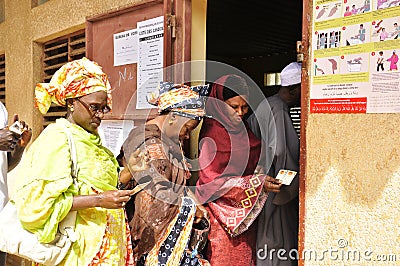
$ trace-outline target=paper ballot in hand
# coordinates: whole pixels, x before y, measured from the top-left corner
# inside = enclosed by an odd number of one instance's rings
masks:
[[[281,169],[275,178],[282,181],[282,184],[286,185],[290,185],[290,184],[296,175],[298,173],[295,171]]]

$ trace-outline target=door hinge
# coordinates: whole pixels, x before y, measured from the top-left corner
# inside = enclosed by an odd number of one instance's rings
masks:
[[[166,15],[167,19],[167,26],[171,33],[171,38],[176,38],[176,15],[168,14]]]
[[[302,41],[297,41],[296,44],[297,58],[297,62],[302,62],[304,59],[303,49],[302,45]]]

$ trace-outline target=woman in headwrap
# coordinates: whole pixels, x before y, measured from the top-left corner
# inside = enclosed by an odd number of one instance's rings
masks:
[[[55,73],[49,83],[41,83],[36,86],[36,106],[44,115],[52,103],[67,107],[66,119],[62,118],[46,127],[29,149],[25,156],[22,167],[17,178],[16,191],[13,197],[20,220],[24,228],[35,234],[41,243],[49,243],[55,239],[59,222],[71,211],[77,211],[75,226],[76,240],[60,265],[133,265],[133,258],[129,227],[126,221],[124,207],[132,192],[117,190],[118,176],[118,164],[112,153],[102,145],[97,130],[105,113],[110,111],[111,105],[110,85],[107,77],[98,64],[84,58],[65,64]],[[67,134],[67,129],[71,134],[76,148],[78,173],[77,177],[78,185],[74,185],[71,173],[71,154]]]
[[[133,213],[130,223],[136,265],[208,265],[208,262],[204,260],[197,254],[204,245],[207,238],[201,239],[201,234],[198,234],[199,238],[191,239],[191,234],[195,226],[202,222],[208,227],[206,210],[200,206],[197,206],[195,197],[185,186],[186,181],[190,176],[189,165],[186,161],[182,148],[183,141],[189,138],[190,132],[197,127],[204,114],[204,96],[208,91],[208,86],[189,86],[167,82],[161,82],[159,89],[148,98],[148,102],[158,107],[159,115],[132,130],[122,147],[124,166],[126,166],[121,173],[120,184],[121,189],[142,189],[127,206],[127,213]],[[147,169],[139,170],[135,167],[139,153],[148,158]]]
[[[248,85],[242,77],[235,75],[226,75],[214,82],[206,106],[207,114],[213,118],[205,118],[200,132],[199,157],[200,171],[196,189],[197,199],[207,204],[206,208],[209,212],[211,226],[206,257],[212,265],[255,265],[256,259],[256,227],[253,223],[262,209],[268,195],[267,191],[273,191],[279,189],[280,185],[277,180],[260,173],[262,167],[257,167],[261,149],[261,142],[249,129],[243,118],[248,111]]]

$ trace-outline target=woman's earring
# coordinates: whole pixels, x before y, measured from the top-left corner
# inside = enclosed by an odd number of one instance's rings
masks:
[[[168,123],[171,127],[174,122],[175,119],[176,121],[176,117],[174,113],[169,120]]]
[[[71,106],[69,108],[71,112],[74,112],[74,108],[75,107]]]

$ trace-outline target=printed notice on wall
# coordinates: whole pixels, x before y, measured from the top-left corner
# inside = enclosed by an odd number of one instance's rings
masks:
[[[137,63],[138,43],[137,32],[136,28],[131,30],[113,34],[114,54],[114,66],[126,65],[127,64]]]
[[[310,104],[310,112],[315,113],[396,113],[400,112],[400,74],[399,70],[400,36],[400,0],[314,0],[314,10],[313,23]]]
[[[160,82],[163,78],[162,70],[163,66],[163,47],[164,25],[164,20],[163,15],[149,20],[143,21],[137,23],[138,35],[138,51],[137,86],[137,101],[136,108],[139,109],[154,108],[154,106],[148,104],[146,98],[148,94],[156,90]]]
[[[115,155],[113,156],[118,156],[120,152],[120,149],[123,143],[129,134],[129,133],[134,127],[134,121],[130,120],[102,120],[102,121],[98,129],[98,132],[104,146],[108,148]]]

